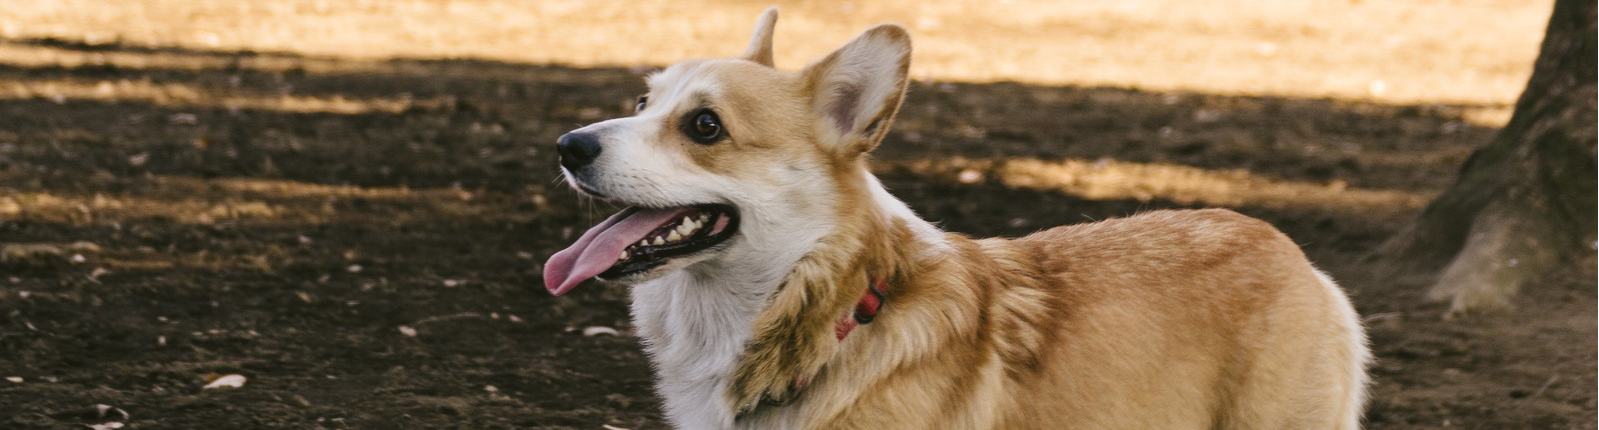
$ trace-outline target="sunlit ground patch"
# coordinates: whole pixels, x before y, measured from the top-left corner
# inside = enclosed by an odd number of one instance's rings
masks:
[[[366,187],[316,184],[285,180],[242,178],[205,179],[177,176],[153,176],[120,193],[37,191],[12,192],[0,197],[0,219],[27,219],[74,224],[113,222],[153,221],[206,225],[226,222],[245,225],[320,225],[338,223],[373,223],[392,226],[437,219],[493,219],[522,216],[511,207],[523,201],[517,197],[495,192],[488,196],[455,188],[435,188],[415,190],[405,187]],[[21,176],[0,172],[0,181]],[[352,201],[359,201],[360,208],[351,208]]]
[[[233,110],[255,110],[298,113],[360,114],[377,112],[388,113],[399,113],[414,107],[433,108],[447,103],[445,98],[422,99],[400,98],[368,98],[354,99],[341,96],[323,97],[312,96],[253,94],[217,91],[187,84],[150,82],[121,79],[115,81],[76,79],[0,79],[0,100],[48,99],[60,103],[83,100],[111,102],[141,102],[166,107],[217,108]]]
[[[881,22],[897,22],[912,30],[917,46],[912,73],[919,80],[1125,87],[1158,92],[1170,91],[1363,100],[1387,103],[1511,104],[1526,82],[1552,2],[1445,2],[1414,0],[1346,2],[1224,0],[1203,2],[1136,0],[1109,2],[1068,2],[1011,0],[900,3],[838,2],[786,4],[776,35],[778,65],[792,70],[866,27]],[[93,0],[77,2],[24,1],[0,4],[0,36],[10,39],[51,38],[93,45],[117,44],[205,52],[275,52],[358,60],[467,58],[521,64],[560,64],[580,67],[659,66],[688,58],[732,55],[740,50],[755,16],[770,3],[703,3],[657,0],[622,2],[546,1],[542,2],[401,0],[378,2],[314,2],[279,0],[223,3],[189,0],[152,2]]]
[[[1308,210],[1337,213],[1364,213],[1380,216],[1414,213],[1433,198],[1433,194],[1405,191],[1353,188],[1342,182],[1312,183],[1277,179],[1260,176],[1243,169],[1213,170],[1170,164],[1124,162],[1111,160],[1044,160],[1029,158],[957,159],[925,159],[887,162],[880,170],[899,170],[929,179],[967,183],[996,182],[1009,187],[1058,192],[1091,200],[1132,199],[1142,201],[1164,200],[1180,204],[1221,207],[1253,207],[1282,210]]]

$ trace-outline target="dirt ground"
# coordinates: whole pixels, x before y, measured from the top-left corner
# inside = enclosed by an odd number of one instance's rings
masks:
[[[553,140],[578,125],[627,114],[650,67],[557,66],[497,59],[386,59],[71,37],[73,20],[57,17],[54,37],[6,30],[0,51],[0,113],[0,378],[0,429],[69,429],[119,423],[130,429],[361,428],[370,429],[665,429],[651,386],[651,372],[628,326],[624,291],[590,288],[552,299],[539,281],[543,259],[617,208],[579,198],[558,184]],[[1346,287],[1366,321],[1376,356],[1368,429],[1591,429],[1596,427],[1596,288],[1593,259],[1528,287],[1512,310],[1442,322],[1443,305],[1422,301],[1423,280],[1380,276],[1358,261],[1452,182],[1456,168],[1496,130],[1473,118],[1509,102],[1494,94],[1461,96],[1458,103],[1233,94],[1217,91],[938,79],[914,82],[900,120],[878,153],[877,171],[891,191],[948,229],[981,236],[1021,235],[1054,225],[1092,221],[1160,208],[1222,206],[1265,219],[1286,232]],[[248,378],[241,388],[202,389],[210,380],[233,373]],[[590,327],[615,328],[620,335],[584,335]]]

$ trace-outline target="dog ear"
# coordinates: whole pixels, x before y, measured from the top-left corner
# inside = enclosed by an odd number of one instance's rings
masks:
[[[778,9],[775,5],[766,9],[759,18],[755,29],[748,46],[741,58],[770,67],[774,67],[772,42],[775,23],[778,17]]]
[[[872,150],[885,135],[906,91],[911,53],[911,44],[908,32],[898,25],[884,24],[868,30],[825,57],[807,66],[802,72],[812,100],[812,107],[820,120],[815,126],[824,144],[830,143],[845,155],[853,155]]]

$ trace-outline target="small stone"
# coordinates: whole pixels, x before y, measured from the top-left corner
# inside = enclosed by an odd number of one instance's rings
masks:
[[[125,410],[110,405],[102,404],[96,404],[95,407],[98,414],[98,417],[103,418],[107,416],[107,414],[114,411],[124,420],[128,420],[130,416]]]
[[[396,329],[403,335],[409,337],[416,337],[418,334],[416,329],[412,327],[402,325]]]
[[[618,331],[613,328],[601,326],[591,326],[583,329],[582,333],[586,337],[591,337],[599,335],[606,335],[615,336],[619,335]]]
[[[169,123],[174,124],[179,124],[192,125],[198,123],[198,116],[192,113],[179,113],[169,116]]]
[[[983,179],[983,174],[977,170],[971,169],[964,169],[957,174],[957,181],[964,184],[971,184],[979,182]]]

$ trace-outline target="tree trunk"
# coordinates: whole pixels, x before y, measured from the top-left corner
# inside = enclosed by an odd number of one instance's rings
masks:
[[[1596,245],[1596,97],[1596,28],[1595,3],[1591,0],[1557,0],[1531,79],[1516,105],[1512,118],[1488,146],[1478,149],[1463,165],[1457,183],[1425,209],[1413,224],[1374,253],[1372,257],[1417,273],[1439,273],[1428,294],[1429,299],[1452,302],[1449,315],[1504,306],[1525,283],[1537,281],[1552,270],[1587,263]]]

